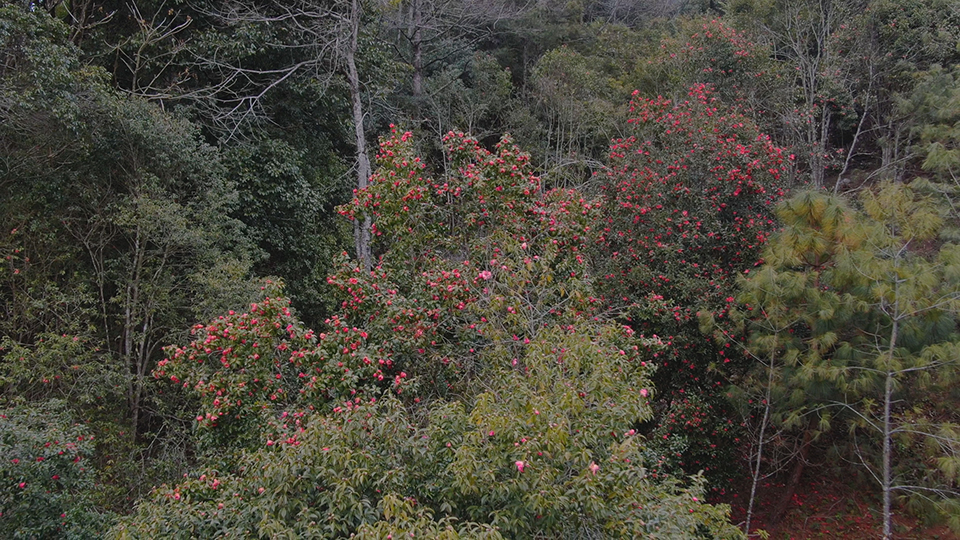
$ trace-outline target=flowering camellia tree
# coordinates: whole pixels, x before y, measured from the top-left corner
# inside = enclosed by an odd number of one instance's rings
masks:
[[[114,530],[116,537],[276,536],[385,538],[393,535],[459,538],[589,537],[736,538],[741,534],[726,521],[725,508],[703,504],[703,479],[651,478],[643,459],[645,442],[634,426],[651,416],[648,350],[661,348],[659,341],[640,337],[602,314],[585,254],[598,205],[571,191],[545,191],[530,170],[527,157],[505,140],[491,153],[462,133],[447,136],[447,175],[434,180],[413,152],[409,134],[396,134],[381,145],[379,170],[343,211],[347,216],[374,215],[376,265],[369,271],[344,258],[330,282],[342,292],[341,310],[326,332],[314,336],[302,332],[279,304],[256,314],[264,353],[242,348],[244,364],[223,365],[223,352],[208,345],[202,351],[214,357],[213,367],[199,367],[196,343],[162,367],[204,395],[204,407],[215,407],[221,371],[246,386],[231,393],[223,414],[235,416],[251,398],[265,404],[275,426],[258,430],[261,444],[243,454],[229,470],[203,468],[176,486],[162,487]],[[296,385],[277,391],[289,372]],[[236,319],[252,326],[254,313]],[[214,336],[222,335],[226,323],[216,323]],[[202,413],[200,422],[222,421]]]
[[[166,347],[167,357],[159,362],[153,374],[158,378],[166,378],[199,399],[200,409],[196,419],[199,428],[201,447],[209,448],[222,457],[225,450],[258,445],[263,434],[261,428],[280,412],[297,406],[310,381],[315,379],[321,367],[315,363],[317,345],[313,332],[305,330],[289,309],[289,300],[278,296],[281,288],[268,282],[263,300],[251,305],[249,311],[241,314],[231,311],[205,325],[196,325],[191,332],[196,339],[184,347]]]
[[[96,475],[90,459],[94,452],[94,438],[86,427],[72,422],[70,412],[61,400],[51,400],[40,406],[23,404],[0,409],[0,517],[0,535],[6,538],[94,537],[112,517],[108,512],[100,512],[95,509],[91,495]]]
[[[635,86],[645,93],[683,99],[692,84],[699,83],[709,84],[718,98],[746,113],[752,119],[774,128],[776,123],[771,121],[775,111],[769,109],[782,100],[779,96],[792,91],[787,80],[781,73],[782,67],[777,64],[769,47],[751,40],[749,35],[721,19],[693,18],[678,21],[678,34],[666,37],[660,43],[659,51],[646,60],[639,68]]]
[[[656,438],[663,446],[659,460],[694,471],[734,462],[722,452],[736,448],[733,422],[722,397],[731,376],[747,368],[747,361],[733,347],[715,342],[700,330],[699,319],[706,318],[722,323],[734,300],[735,278],[760,264],[760,249],[776,227],[770,208],[783,196],[778,183],[784,161],[780,152],[750,119],[723,106],[703,84],[692,87],[684,101],[635,97],[631,104],[633,134],[612,146],[599,248],[605,256],[604,293],[613,304],[623,306],[635,331],[658,335],[671,346],[656,355],[660,366],[655,381],[664,398]]]

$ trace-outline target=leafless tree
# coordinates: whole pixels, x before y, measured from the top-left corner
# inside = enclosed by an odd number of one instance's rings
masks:
[[[271,27],[270,35],[282,35],[284,39],[264,44],[269,48],[285,53],[284,57],[294,59],[283,64],[267,67],[248,67],[228,54],[213,50],[195,59],[195,69],[211,74],[217,83],[195,92],[189,97],[215,105],[217,112],[211,117],[224,128],[227,138],[234,137],[245,123],[263,117],[263,100],[268,93],[286,81],[307,77],[327,87],[337,78],[345,79],[349,94],[356,152],[354,163],[357,189],[364,189],[372,172],[364,127],[365,107],[363,96],[364,85],[357,66],[362,28],[361,23],[365,13],[376,6],[362,0],[333,0],[257,1],[235,0],[202,11],[225,26],[234,28]],[[365,267],[370,268],[370,216],[355,221],[354,230],[356,255]]]

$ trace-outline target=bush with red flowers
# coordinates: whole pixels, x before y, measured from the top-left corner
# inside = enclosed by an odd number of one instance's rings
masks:
[[[248,327],[271,310],[254,349],[249,338],[232,350],[243,354],[243,360],[226,367],[218,345],[229,318],[201,332],[213,340],[202,349],[196,343],[164,365],[168,378],[177,365],[179,383],[204,393],[205,407],[216,406],[207,381],[229,380],[243,391],[230,391],[230,399],[253,399],[274,413],[271,425],[256,429],[261,444],[243,453],[229,469],[201,468],[178,485],[161,487],[113,531],[117,537],[216,536],[306,536],[380,538],[393,534],[477,538],[647,536],[740,538],[740,532],[726,521],[726,508],[704,504],[702,477],[650,476],[644,461],[646,442],[633,427],[652,416],[649,352],[664,347],[658,339],[642,337],[607,316],[597,295],[586,251],[599,204],[573,191],[546,191],[531,172],[526,156],[505,140],[491,153],[465,135],[448,135],[446,174],[435,180],[413,154],[409,134],[396,134],[381,145],[379,170],[343,213],[354,218],[366,213],[374,216],[377,262],[369,271],[344,258],[329,281],[342,295],[341,311],[315,339],[290,322],[281,304],[259,302],[258,312],[236,318]],[[288,371],[305,373],[296,386],[279,391]],[[212,355],[214,361],[202,384],[196,379]],[[275,394],[288,410],[273,408]],[[228,416],[243,411],[229,405]]]
[[[726,426],[726,420],[734,416],[724,402],[725,388],[749,363],[729,342],[721,344],[700,330],[700,319],[707,316],[722,325],[733,300],[737,275],[748,273],[762,262],[760,255],[764,243],[777,227],[771,210],[783,194],[778,182],[785,163],[780,150],[747,118],[718,102],[707,85],[692,86],[686,99],[679,102],[636,95],[631,103],[631,136],[614,142],[605,187],[605,202],[598,260],[602,262],[604,294],[613,305],[619,305],[636,332],[657,335],[670,346],[655,356],[659,366],[655,379],[662,400],[657,408],[660,432],[665,429],[671,403],[701,403],[711,426]],[[732,429],[687,430],[687,423],[677,423],[658,439],[684,436],[687,448],[675,462],[683,462],[689,471],[710,470],[735,461]],[[727,448],[723,455],[703,449]]]

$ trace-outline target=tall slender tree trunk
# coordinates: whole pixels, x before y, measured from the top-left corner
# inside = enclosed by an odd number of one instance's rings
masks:
[[[359,26],[362,9],[359,0],[353,0],[351,6],[351,30],[350,43],[345,52],[344,59],[346,64],[348,84],[351,97],[353,119],[355,130],[357,172],[357,190],[366,189],[372,171],[371,163],[367,151],[364,130],[364,116],[360,82],[356,62],[356,55],[358,48]],[[366,214],[354,221],[354,232],[356,256],[366,270],[371,269],[371,237],[372,221],[370,215]]]
[[[895,118],[893,114],[889,114],[889,119],[885,119],[881,122],[878,122],[881,135],[880,141],[881,155],[881,168],[885,171],[889,171],[888,176],[896,180],[901,180],[904,172],[903,157],[904,150],[903,146],[904,122],[900,119]]]
[[[883,469],[883,540],[890,540],[892,531],[891,522],[892,517],[891,500],[892,475],[891,466],[891,405],[893,390],[893,372],[887,372],[885,384],[884,403],[883,430],[883,461],[882,465]]]
[[[774,378],[775,369],[774,364],[776,356],[776,348],[770,353],[770,363],[768,367],[768,379],[766,388],[764,412],[759,433],[757,451],[755,455],[755,461],[752,472],[752,479],[750,495],[746,517],[745,526],[745,533],[749,536],[753,512],[754,505],[756,498],[756,490],[759,482],[764,442],[766,428],[769,422],[769,418],[771,409],[772,389]]]
[[[898,310],[894,309],[890,340],[886,365],[886,375],[884,392],[883,431],[882,476],[883,484],[882,488],[883,498],[883,540],[890,540],[892,532],[892,510],[891,506],[892,490],[892,475],[891,414],[894,385],[894,374],[892,370],[893,362],[898,337],[900,314]],[[895,275],[894,296],[894,303],[898,300],[899,285],[900,281]]]
[[[139,375],[141,362],[139,356],[135,354],[136,310],[140,302],[140,293],[141,277],[145,255],[145,241],[142,237],[139,224],[136,230],[133,247],[133,262],[129,279],[126,285],[124,301],[124,316],[122,342],[122,356],[129,372],[129,379],[127,387],[128,404],[131,416],[131,428],[135,438],[137,434],[140,415],[140,406],[142,398],[142,381]]]
[[[419,102],[423,95],[423,81],[424,77],[422,28],[423,24],[422,0],[412,0],[411,5],[411,44],[413,49],[412,62],[413,71],[412,88],[412,93],[419,114]]]

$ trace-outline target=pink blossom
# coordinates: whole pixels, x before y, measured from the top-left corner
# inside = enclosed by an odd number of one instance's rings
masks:
[[[488,280],[492,278],[492,274],[490,271],[484,270],[479,273],[479,277],[484,280]]]
[[[592,474],[596,475],[598,470],[600,469],[600,466],[593,461],[592,460],[590,464],[588,467]]]
[[[516,460],[515,465],[520,473],[523,473],[524,469],[526,465],[524,461],[517,461]]]
[[[639,393],[644,398],[648,396],[648,390],[644,388],[645,389],[641,389]]]

